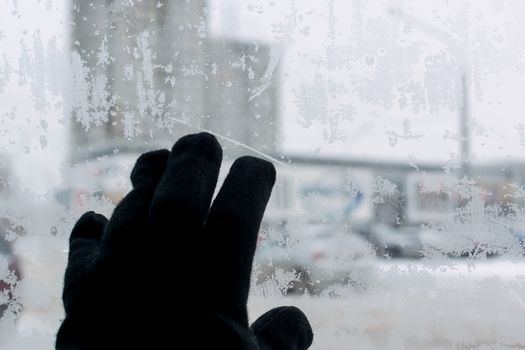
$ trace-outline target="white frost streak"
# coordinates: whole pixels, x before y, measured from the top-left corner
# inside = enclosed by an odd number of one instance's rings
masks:
[[[90,107],[89,94],[89,90],[88,83],[89,85],[88,69],[83,64],[80,54],[77,51],[73,52],[71,58],[72,78],[72,85],[71,98],[72,108],[75,113],[76,120],[87,130],[90,125],[90,118],[89,111]]]
[[[206,128],[197,127],[198,130],[210,133],[219,138],[229,142],[233,144],[244,148],[269,160],[270,161],[279,165],[283,167],[288,167],[285,163],[267,154],[257,150],[245,144],[238,141],[212,131],[205,129]],[[193,127],[191,124],[183,120],[177,119],[172,117],[168,117],[168,119],[188,126]]]
[[[94,76],[84,64],[79,53],[75,51],[71,56],[72,88],[71,97],[72,107],[76,120],[87,130],[90,128],[91,124],[98,125],[108,121],[108,117],[113,101],[111,95],[107,77],[101,73]]]
[[[374,203],[379,204],[385,203],[388,198],[393,198],[399,195],[399,191],[397,185],[384,178],[380,176],[376,176],[372,187],[372,191],[375,195],[373,201]]]
[[[97,65],[103,66],[107,66],[109,64],[110,60],[110,56],[108,48],[107,37],[105,36],[103,40],[98,53],[97,54]]]
[[[269,54],[270,58],[267,68],[261,79],[261,84],[256,88],[252,92],[248,100],[251,101],[257,97],[266,90],[271,83],[272,78],[275,71],[278,66],[281,57],[281,53],[274,47],[272,47]]]
[[[0,65],[0,93],[2,93],[9,82],[10,75],[11,69],[9,63],[5,54],[3,56],[3,65]]]
[[[155,90],[154,77],[154,72],[153,55],[151,49],[148,44],[149,34],[147,31],[142,33],[138,37],[138,46],[142,60],[141,71],[137,73],[137,81],[138,106],[141,115],[145,115],[149,114],[152,117],[156,117],[161,115],[163,107],[164,94]]]
[[[139,134],[140,134],[141,130],[139,127],[140,123],[137,119],[134,113],[130,112],[125,112],[122,121],[124,125],[124,135],[127,139],[131,139]]]

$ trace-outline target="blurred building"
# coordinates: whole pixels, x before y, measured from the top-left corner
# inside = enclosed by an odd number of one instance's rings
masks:
[[[505,229],[517,231],[516,239],[523,243],[523,216],[525,205],[523,190],[525,179],[525,164],[518,162],[503,162],[495,164],[472,164],[469,178],[459,176],[461,169],[456,172],[446,172],[441,164],[421,163],[416,166],[399,162],[376,162],[372,160],[348,159],[336,159],[296,156],[287,156],[288,167],[279,169],[277,181],[265,214],[265,224],[275,230],[287,225],[291,231],[296,229],[299,222],[343,228],[364,238],[373,244],[379,256],[415,258],[420,257],[424,244],[440,244],[439,227],[448,227],[449,236],[463,236],[461,230],[470,225],[469,220],[477,220],[476,215],[489,217],[488,221],[505,221]],[[462,254],[467,257],[471,252],[466,247]],[[474,236],[478,234],[483,239],[483,232],[473,232]],[[473,247],[480,242],[471,240]],[[476,210],[465,216],[472,207]],[[428,241],[430,236],[436,241]]]
[[[275,58],[275,46],[209,37],[207,30],[207,8],[205,0],[149,1],[101,0],[87,1],[73,0],[71,41],[76,59],[81,62],[75,74],[74,85],[79,98],[74,98],[72,132],[72,161],[88,160],[103,155],[116,153],[136,153],[158,147],[168,147],[181,135],[200,129],[207,129],[264,152],[274,152],[276,141],[279,93],[277,80],[278,62]],[[224,143],[226,156],[233,156],[246,151]]]

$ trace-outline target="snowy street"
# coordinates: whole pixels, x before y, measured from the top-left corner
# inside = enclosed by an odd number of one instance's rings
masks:
[[[253,320],[267,309],[281,305],[295,305],[302,309],[309,317],[315,330],[314,349],[480,349],[525,349],[525,336],[521,330],[525,320],[525,262],[514,263],[509,261],[491,260],[470,265],[460,260],[449,266],[435,264],[435,269],[414,261],[394,261],[379,264],[378,268],[384,272],[379,274],[377,287],[368,294],[357,295],[350,292],[339,298],[320,297],[252,298],[249,303]]]
[[[364,349],[525,349],[525,335],[521,330],[525,320],[525,261],[515,262],[494,259],[469,265],[464,260],[448,261],[449,265],[423,263],[419,261],[400,260],[384,261],[376,265],[378,271],[373,285],[367,293],[357,294],[348,288],[336,290],[338,297],[318,296],[285,296],[251,297],[249,301],[249,313],[252,321],[270,308],[285,305],[294,305],[302,309],[311,321],[315,335],[312,350]],[[39,344],[41,349],[52,349],[55,329],[62,312],[59,300],[47,295],[48,301],[43,294],[42,299],[38,301],[44,308],[26,310],[18,323],[18,330],[12,330],[5,349],[29,349],[34,344]]]

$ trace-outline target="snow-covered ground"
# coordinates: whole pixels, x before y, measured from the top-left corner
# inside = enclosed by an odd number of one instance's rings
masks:
[[[357,293],[349,288],[333,289],[331,294],[338,296],[274,296],[268,297],[252,296],[249,302],[249,310],[252,320],[272,307],[283,305],[294,305],[300,307],[308,316],[314,329],[315,339],[312,349],[322,350],[345,349],[525,349],[525,334],[522,329],[525,322],[525,260],[516,262],[500,259],[495,259],[468,264],[465,260],[427,261],[375,260],[376,273],[367,292]],[[52,349],[54,333],[62,313],[58,296],[51,293],[44,294],[49,287],[32,282],[22,286],[30,291],[32,307],[26,308],[16,328],[3,329],[1,349]]]
[[[463,261],[438,262],[426,264],[395,261],[377,264],[379,271],[375,285],[366,294],[356,294],[349,290],[339,290],[340,298],[321,297],[251,298],[250,310],[252,320],[270,308],[282,305],[294,305],[300,307],[308,316],[313,326],[315,339],[312,349],[341,349],[525,349],[525,334],[522,330],[525,323],[525,262],[514,262],[503,260],[492,260],[469,265]]]

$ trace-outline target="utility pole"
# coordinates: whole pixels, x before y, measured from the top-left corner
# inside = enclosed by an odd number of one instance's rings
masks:
[[[458,110],[459,128],[459,152],[461,165],[460,169],[461,173],[460,175],[469,177],[471,168],[470,159],[470,112],[469,77],[466,57],[462,48],[452,36],[448,33],[405,12],[400,8],[390,8],[389,13],[392,17],[397,17],[409,23],[424,33],[442,42],[449,47],[455,54],[458,59],[460,68],[461,98],[461,105]]]
[[[462,98],[462,105],[459,110],[460,126],[460,143],[461,175],[464,176],[470,177],[470,138],[469,117],[470,113],[468,81],[468,77],[465,69],[461,76]]]

